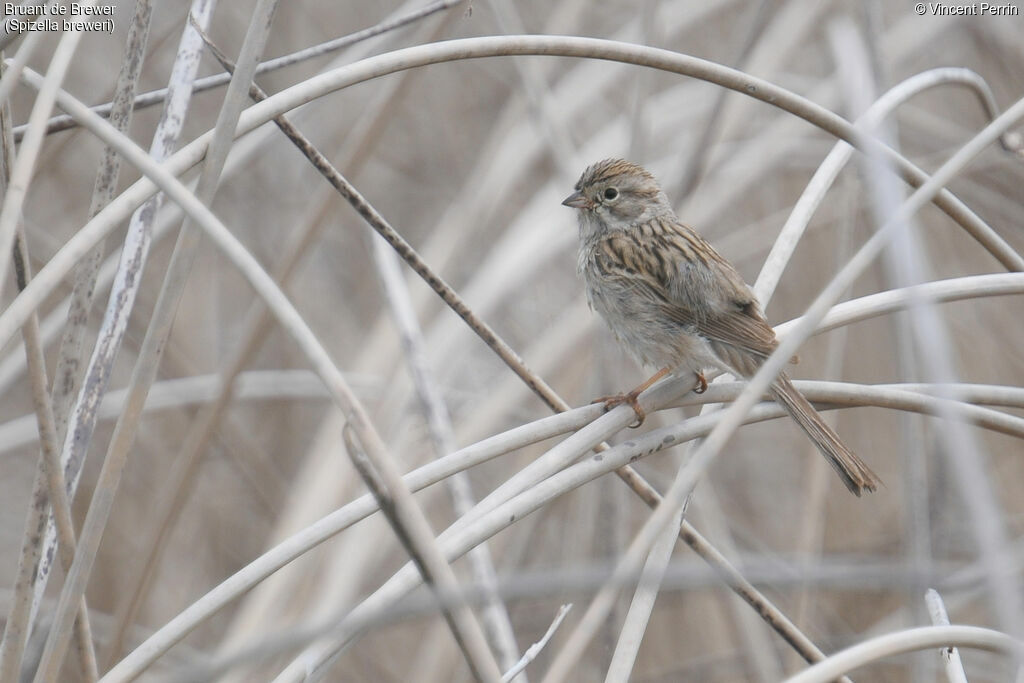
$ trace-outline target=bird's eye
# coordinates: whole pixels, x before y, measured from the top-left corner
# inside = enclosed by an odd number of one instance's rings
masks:
[[[618,198],[619,194],[618,190],[614,187],[609,187],[604,190],[603,195],[606,200],[612,201]]]

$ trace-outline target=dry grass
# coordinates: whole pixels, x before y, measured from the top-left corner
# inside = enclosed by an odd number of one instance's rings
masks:
[[[31,281],[14,287],[15,259],[0,257],[0,459],[0,595],[7,626],[0,652],[0,680],[96,680],[203,680],[494,681],[548,633],[515,681],[831,680],[843,673],[867,681],[1009,680],[1024,639],[1024,495],[1024,324],[1024,156],[1021,152],[1024,17],[919,17],[910,3],[790,0],[619,2],[282,3],[267,25],[274,2],[195,3],[197,21],[240,74],[200,88],[223,70],[189,25],[185,3],[118,3],[112,34],[39,32],[6,43],[3,189],[0,254],[24,249]],[[655,386],[644,399],[656,412],[635,432],[628,407],[605,414],[589,400],[634,386],[643,376],[587,308],[575,272],[575,217],[559,204],[587,163],[612,155],[636,159],[660,176],[679,213],[738,266],[802,360],[793,370],[848,443],[881,475],[886,487],[861,499],[849,495],[798,429],[744,386],[722,380],[699,398],[679,383]],[[58,89],[92,106],[168,86],[178,89],[180,114],[160,123],[163,100],[101,123]],[[254,78],[270,98],[255,106],[247,93],[256,64],[374,26],[372,30]],[[73,491],[55,530],[45,530],[49,493],[64,480]],[[197,91],[178,51],[186,28],[199,52]],[[869,110],[886,124],[876,131],[888,150],[848,124]],[[150,218],[131,214],[155,189],[169,194]],[[555,632],[548,631],[564,603],[575,605]],[[862,151],[832,150],[839,135]],[[602,37],[600,42],[515,35]],[[942,657],[938,646],[955,644],[960,657]]]

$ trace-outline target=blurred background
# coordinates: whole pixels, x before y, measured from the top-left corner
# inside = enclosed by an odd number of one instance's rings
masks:
[[[694,78],[605,61],[551,57],[502,57],[448,63],[402,72],[332,93],[291,113],[292,120],[452,287],[573,407],[631,387],[646,377],[588,308],[575,270],[576,216],[560,204],[586,165],[612,155],[636,160],[658,176],[676,209],[753,283],[791,210],[836,139],[792,114]],[[1016,437],[970,426],[954,445],[943,420],[874,406],[831,412],[837,432],[879,473],[886,487],[863,499],[850,496],[799,430],[787,419],[743,427],[700,482],[686,517],[826,653],[896,629],[930,624],[923,591],[938,588],[954,622],[1001,628],[984,575],[978,521],[965,504],[972,492],[988,492],[1018,591],[1024,559],[1024,447]],[[281,540],[366,492],[346,454],[339,415],[291,339],[272,324],[246,363],[239,388],[178,497],[148,585],[138,588],[168,496],[172,470],[217,374],[243,341],[256,301],[252,289],[210,242],[204,242],[185,291],[87,589],[101,672],[217,584]],[[924,70],[947,66],[973,70],[987,83],[1001,112],[1024,93],[1024,17],[939,17],[907,1],[722,0],[621,2],[472,0],[342,50],[257,77],[270,94],[342,64],[409,45],[470,36],[534,33],[595,36],[660,47],[732,66],[782,86],[852,120],[888,88]],[[308,233],[308,246],[283,288],[352,385],[403,471],[437,458],[362,220],[279,131],[269,124],[235,141],[212,209],[267,270],[274,273],[291,244]],[[795,377],[869,384],[948,381],[1019,388],[1024,380],[1024,299],[1015,296],[942,303],[925,315],[949,346],[923,349],[919,315],[889,314],[813,337],[801,350]],[[560,604],[573,601],[576,609],[526,673],[538,681],[591,598],[595,584],[571,578],[609,571],[651,512],[620,480],[608,475],[561,496],[487,542],[499,580],[528,577],[538,590],[505,603],[520,651],[543,636]],[[141,680],[162,680],[192,665],[343,615],[408,559],[379,514],[330,539],[216,614],[157,663]],[[676,546],[630,681],[769,681],[797,672],[805,663],[685,545]],[[449,414],[459,448],[551,413],[409,267],[401,268],[422,334],[426,366]],[[879,224],[908,189],[854,157],[818,208],[765,310],[773,325],[797,317]],[[75,128],[46,136],[22,213],[35,272],[86,222],[102,143]],[[20,338],[0,357],[0,601],[8,610],[39,448]],[[441,616],[415,616],[372,628],[337,660],[328,681],[469,681],[469,671]],[[911,233],[855,283],[847,299],[928,280],[1004,272],[1006,268],[942,212],[929,205],[916,216]],[[907,101],[889,120],[892,145],[931,173],[990,120],[972,91],[938,86]],[[949,188],[1018,252],[1024,250],[1024,164],[1020,155],[993,145],[955,179]],[[281,56],[418,9],[428,3],[302,1],[279,7],[263,58]],[[111,101],[134,3],[117,3],[114,33],[86,33],[63,84],[89,105]],[[171,254],[181,214],[168,205],[157,216],[153,248],[109,387],[113,398],[127,384]],[[156,4],[138,90],[164,88],[187,17],[187,2]],[[603,680],[632,594],[627,588],[581,660],[572,680]],[[932,681],[942,677],[940,658],[929,652],[888,658],[862,671],[863,681]],[[480,499],[554,444],[545,441],[467,471],[473,495]],[[77,527],[85,516],[118,409],[114,402],[99,422],[71,509]],[[217,6],[207,33],[228,55],[237,57],[255,3],[236,1]],[[181,136],[184,143],[213,127],[225,93],[218,88],[196,93]],[[93,345],[126,226],[109,236],[85,345]],[[40,309],[52,377],[70,281]],[[635,467],[664,492],[682,462],[683,446],[639,461]],[[1010,680],[1013,669],[1003,655],[964,653],[971,682]],[[447,489],[438,485],[416,495],[438,533],[458,517]],[[274,659],[240,666],[225,680],[272,680],[305,642]],[[959,478],[949,450],[966,442],[984,469],[981,488]],[[161,113],[159,105],[137,111],[128,134],[147,149]],[[11,98],[15,125],[26,122],[36,93],[19,86]],[[60,34],[46,35],[28,66],[45,73]],[[641,431],[681,421],[696,409],[674,409],[651,416]],[[56,570],[39,614],[44,627],[64,578]],[[140,177],[127,163],[120,174],[121,190]],[[212,57],[203,55],[200,76],[222,71]],[[472,580],[464,558],[453,564],[458,577]],[[72,656],[65,680],[80,680]],[[995,408],[1021,416],[1020,404]],[[612,444],[637,436],[625,429]],[[4,307],[16,290],[7,282]]]

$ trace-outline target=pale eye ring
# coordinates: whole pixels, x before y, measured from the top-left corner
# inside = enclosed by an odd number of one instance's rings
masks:
[[[618,198],[619,194],[618,190],[614,187],[609,187],[604,190],[603,195],[605,199],[609,201],[613,201]]]

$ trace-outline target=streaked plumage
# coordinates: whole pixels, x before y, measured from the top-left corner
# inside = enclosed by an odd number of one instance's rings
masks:
[[[578,270],[585,280],[588,302],[603,317],[618,340],[644,365],[669,369],[673,374],[696,373],[715,366],[741,377],[751,377],[778,345],[775,333],[765,319],[752,292],[736,270],[697,233],[679,221],[654,177],[640,166],[624,160],[609,159],[588,167],[576,185],[576,192],[563,203],[578,209],[580,240]],[[851,491],[860,496],[862,489],[875,490],[879,478],[844,445],[783,372],[772,386],[773,395],[805,430]]]

